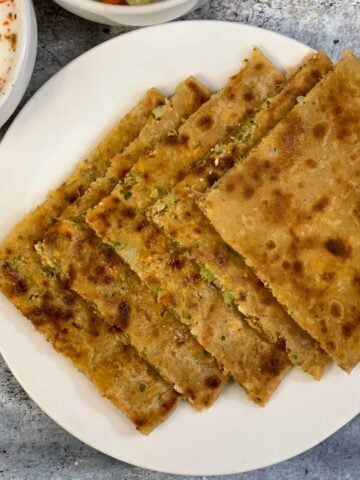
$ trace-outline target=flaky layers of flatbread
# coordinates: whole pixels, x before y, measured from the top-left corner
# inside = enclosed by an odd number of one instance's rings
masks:
[[[58,270],[59,274],[67,279],[72,289],[89,301],[98,309],[105,321],[123,333],[124,339],[128,340],[146,360],[186,398],[196,407],[200,409],[209,406],[218,397],[227,379],[212,357],[208,355],[190,333],[188,329],[167,311],[159,306],[151,293],[119,258],[114,249],[101,243],[83,220],[84,207],[91,205],[111,190],[113,185],[109,180],[120,179],[140,155],[145,155],[156,144],[157,140],[171,133],[174,126],[178,125],[208,99],[211,94],[195,79],[191,77],[179,85],[175,94],[165,105],[155,110],[138,137],[123,152],[112,159],[111,165],[104,176],[97,179],[81,197],[64,211],[60,218],[68,221],[59,220],[55,226],[47,232],[43,244],[36,247],[45,263]],[[154,138],[154,130],[157,134]]]
[[[282,344],[273,346],[259,337],[255,331],[247,326],[242,317],[225,305],[219,291],[201,275],[200,269],[190,260],[154,225],[148,222],[139,209],[154,202],[165,184],[167,189],[172,187],[178,178],[192,169],[193,164],[236,124],[243,119],[279,86],[282,77],[259,51],[255,50],[247,66],[231,79],[226,87],[217,94],[184,124],[172,140],[159,144],[148,159],[141,159],[134,167],[123,183],[97,207],[88,213],[87,220],[106,243],[115,245],[118,253],[131,267],[157,296],[160,303],[173,310],[184,324],[188,325],[196,338],[245,389],[251,398],[260,403],[266,402],[288,369],[289,365]],[[168,158],[167,168],[159,172],[159,165]],[[155,177],[155,166],[160,174]]]
[[[208,188],[245,155],[287,114],[296,103],[303,96],[330,70],[332,63],[324,53],[320,52],[311,57],[294,75],[275,97],[267,99],[257,113],[248,119],[224,142],[218,145],[203,159],[196,166],[193,171],[174,187],[170,194],[157,201],[150,212],[155,223],[163,229],[165,233],[182,247],[188,249],[194,259],[206,268],[208,272],[222,288],[224,299],[229,305],[233,302],[246,317],[253,327],[265,335],[267,339],[274,343],[280,340],[284,341],[291,361],[318,379],[321,377],[328,362],[328,357],[320,348],[317,342],[297,325],[254,274],[241,257],[226,244],[212,226],[206,217],[197,206],[196,202]]]
[[[32,244],[40,239],[65,208],[84,192],[97,175],[103,175],[108,167],[113,156],[129,144],[140,132],[153,110],[164,103],[164,97],[155,89],[151,89],[133,110],[122,119],[94,151],[82,161],[71,176],[56,190],[50,193],[46,201],[22,220],[10,233],[1,245],[0,254],[0,289],[7,297],[32,323],[37,330],[43,334],[56,350],[64,355],[95,384],[101,394],[108,398],[133,422],[137,429],[143,433],[148,433],[168,416],[174,410],[179,398],[170,385],[161,378],[158,373],[142,360],[134,349],[124,343],[116,329],[110,327],[100,319],[93,309],[70,289],[68,282],[60,282],[52,270],[42,268],[39,258]]]

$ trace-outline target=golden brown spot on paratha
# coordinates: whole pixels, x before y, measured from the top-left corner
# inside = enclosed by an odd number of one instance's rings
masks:
[[[163,403],[161,407],[163,411],[165,411],[166,412],[171,410],[176,403],[177,402],[177,398],[175,395],[167,401]]]
[[[54,295],[53,294],[51,291],[45,291],[42,296],[42,299],[45,301],[49,301],[54,299]]]
[[[254,93],[250,90],[249,89],[246,93],[245,91],[242,97],[246,102],[250,102],[254,100]]]
[[[315,80],[319,80],[320,79],[322,75],[320,71],[318,69],[314,68],[315,69],[312,69],[310,73],[311,77]]]
[[[93,337],[97,337],[100,335],[99,326],[99,321],[95,316],[91,315],[89,318],[88,327],[88,331],[89,335]]]
[[[69,192],[69,193],[65,195],[65,201],[69,203],[70,204],[74,203],[81,195],[81,193],[76,191],[72,191],[74,192]]]
[[[191,400],[193,400],[197,397],[196,396],[194,392],[191,388],[187,388],[184,392],[184,395]]]
[[[102,248],[103,256],[108,264],[109,266],[113,266],[117,265],[122,262],[120,258],[117,254],[115,250],[111,247],[106,245],[102,245]]]
[[[146,219],[141,219],[136,225],[135,230],[136,232],[140,232],[144,229],[147,224],[147,223]]]
[[[232,100],[235,98],[235,94],[231,86],[229,85],[224,89],[224,93],[227,99]]]
[[[316,201],[313,205],[312,210],[315,212],[319,212],[324,211],[326,207],[330,204],[330,198],[326,196],[322,196],[321,198]]]
[[[360,294],[360,273],[355,273],[352,279],[352,284],[359,292]]]
[[[353,209],[353,214],[356,220],[360,223],[360,201],[357,201]]]
[[[206,131],[210,130],[213,126],[214,124],[214,120],[211,116],[207,114],[199,118],[198,122],[197,120],[197,125],[201,130]]]
[[[286,360],[284,354],[285,342],[281,339],[277,342],[276,346],[270,354],[263,356],[260,367],[261,373],[265,375],[273,376],[277,376],[283,370],[284,364]]]
[[[148,420],[145,418],[140,416],[138,417],[132,419],[132,420],[138,430],[145,426],[147,424]]]
[[[107,228],[111,226],[111,224],[108,219],[109,214],[109,210],[105,210],[98,213],[93,216],[94,220],[98,220],[101,224],[103,227]]]
[[[67,276],[69,280],[69,285],[71,286],[73,283],[76,277],[76,270],[73,264],[70,264],[68,268],[67,275]]]
[[[122,216],[123,216],[130,219],[134,218],[136,214],[134,209],[130,207],[124,207],[121,212]]]
[[[344,127],[337,130],[336,136],[337,140],[344,142],[348,141],[347,140],[351,135],[351,134],[350,130]]]
[[[187,83],[188,86],[194,95],[195,99],[201,104],[205,103],[208,99],[208,97],[205,93],[199,86],[195,81],[191,80],[190,79]]]
[[[28,286],[26,282],[17,271],[11,269],[4,264],[2,268],[3,272],[4,275],[11,285],[11,290],[10,288],[9,295],[12,296],[19,296],[25,294],[28,290]]]
[[[337,318],[341,318],[343,314],[343,310],[341,306],[338,302],[332,302],[330,306],[330,313],[332,317]]]
[[[312,129],[312,133],[315,138],[319,140],[323,138],[326,134],[328,127],[326,122],[318,122],[318,123],[314,125]]]
[[[331,341],[327,341],[326,344],[327,349],[331,351],[335,350],[336,347],[335,346],[334,342],[330,340]]]
[[[295,273],[300,274],[303,272],[303,263],[301,261],[297,260],[296,259],[293,263],[292,268]]]
[[[128,327],[130,319],[131,310],[130,305],[124,300],[119,303],[118,308],[118,312],[117,325],[123,332]]]
[[[165,138],[164,143],[168,145],[176,145],[178,142],[178,136],[177,134],[175,135],[169,135]],[[146,180],[148,177],[144,179]]]
[[[354,331],[359,327],[360,323],[360,319],[359,318],[357,323],[356,320],[352,321],[349,321],[342,325],[342,330],[343,336],[347,338],[351,337]]]
[[[206,386],[212,389],[216,389],[217,388],[221,385],[221,381],[219,377],[215,375],[213,375],[208,377],[207,377],[204,382]]]
[[[50,231],[44,236],[44,240],[45,240],[47,244],[51,245],[55,244],[55,243],[59,236],[59,233],[56,231]]]
[[[174,294],[171,292],[167,292],[163,294],[161,294],[161,300],[164,305],[166,304],[168,306],[175,307],[177,304],[176,298]]]
[[[117,196],[113,195],[109,197],[110,202],[113,206],[117,206],[120,202],[120,200]]]
[[[302,239],[301,244],[302,248],[305,249],[311,249],[315,247],[317,245],[318,241],[317,237],[312,235],[309,235]]]
[[[324,320],[322,319],[320,322],[320,326],[321,332],[325,334],[328,333],[328,329],[326,324]]]
[[[41,306],[42,314],[44,314],[51,317],[52,320],[67,320],[72,319],[74,315],[72,311],[70,310],[61,308],[54,304],[44,302]]]
[[[186,173],[184,170],[180,169],[176,174],[175,179],[176,177],[176,183],[180,182],[184,177],[185,177]]]
[[[24,294],[28,291],[28,287],[26,282],[24,279],[20,279],[18,280],[17,280],[14,286],[14,287],[16,294],[20,295]]]
[[[178,143],[183,145],[185,146],[189,144],[189,135],[185,134],[180,134],[182,135],[179,135],[178,139]]]
[[[233,179],[232,178],[228,180],[227,180],[225,184],[225,189],[227,192],[231,192],[235,190],[236,186],[236,185]]]
[[[266,242],[266,247],[271,250],[276,248],[276,245],[274,241],[272,240],[270,240]]]
[[[283,155],[281,161],[283,168],[292,166],[293,161],[292,157],[297,151],[299,143],[303,130],[303,124],[302,120],[299,115],[293,112],[288,118],[286,124],[281,140],[281,149]]]
[[[345,259],[349,258],[351,254],[352,250],[352,249],[351,245],[339,237],[333,237],[335,238],[330,238],[324,242],[324,245],[327,251],[333,255],[340,258]]]
[[[282,263],[282,267],[286,270],[290,269],[291,264],[290,263],[289,261],[285,260]]]
[[[322,275],[322,279],[325,281],[330,281],[334,279],[336,275],[335,272],[324,272]]]
[[[159,231],[156,227],[152,226],[151,226],[149,230],[147,232],[144,242],[146,248],[151,249],[156,245],[156,241],[160,232]]]
[[[308,167],[311,168],[316,168],[318,164],[314,159],[310,158],[308,158],[305,162]]]
[[[253,187],[247,184],[245,184],[243,188],[242,193],[244,198],[250,198],[254,195],[255,191]]]
[[[335,105],[332,109],[332,113],[336,116],[340,115],[343,112],[343,108],[339,105]]]
[[[169,265],[172,269],[176,270],[180,270],[184,267],[185,263],[185,258],[178,255],[174,255],[176,256],[172,256],[169,261]]]
[[[271,200],[264,206],[266,215],[269,221],[275,223],[281,223],[286,218],[288,210],[292,200],[292,195],[284,192],[277,188],[277,189],[273,190]]]

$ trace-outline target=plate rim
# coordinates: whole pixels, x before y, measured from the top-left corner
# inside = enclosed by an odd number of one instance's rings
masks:
[[[115,459],[137,467],[153,471],[170,474],[200,476],[205,476],[225,475],[249,472],[269,467],[300,455],[320,444],[335,433],[360,414],[360,406],[358,412],[350,415],[337,426],[329,430],[330,431],[316,437],[313,442],[304,448],[297,451],[290,456],[274,455],[274,460],[270,462],[264,462],[253,468],[239,469],[219,469],[215,472],[208,472],[205,470],[199,473],[187,472],[177,470],[157,467],[149,461],[145,462],[137,461],[137,463],[127,459],[123,459],[115,455],[106,448],[97,446],[91,441],[84,439],[82,434],[76,432],[68,426],[64,426],[55,419],[53,414],[49,412],[47,406],[40,405],[23,385],[19,379],[16,369],[12,365],[0,342],[0,353],[10,371],[22,388],[33,402],[53,421],[68,433],[93,449]],[[124,37],[135,36],[140,32],[144,30],[150,32],[154,30],[167,29],[175,28],[189,24],[225,25],[232,24],[250,31],[264,31],[272,34],[277,37],[286,41],[290,41],[307,48],[310,52],[314,50],[306,45],[283,34],[259,27],[241,23],[235,22],[212,20],[188,20],[186,21],[179,21],[133,30],[112,38],[94,47],[75,58],[46,81],[26,103],[10,126],[0,142],[0,151],[4,143],[16,128],[17,124],[32,106],[32,103],[57,81],[57,78],[79,61],[85,57],[90,56],[99,50],[108,48],[113,43],[121,42]]]

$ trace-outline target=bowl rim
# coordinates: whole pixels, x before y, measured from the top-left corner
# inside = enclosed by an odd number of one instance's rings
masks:
[[[29,3],[25,0],[14,0],[17,18],[16,17],[17,25],[17,38],[15,56],[11,73],[8,78],[5,84],[4,89],[0,103],[0,107],[5,104],[13,88],[15,83],[19,77],[22,63],[23,63],[27,48],[27,44],[29,40],[30,30],[30,11],[31,11]]]
[[[107,4],[100,1],[92,0],[71,0],[71,3],[75,4],[84,9],[94,12],[102,14],[122,13],[128,15],[139,15],[158,12],[176,7],[189,1],[190,0],[165,0],[157,1],[154,3],[143,5],[119,5]]]
[[[32,0],[14,0],[17,17],[17,42],[15,56],[12,71],[7,80],[0,101],[0,127],[8,120],[20,101],[28,85],[35,63],[36,49],[32,48],[33,44],[37,44],[37,35],[35,17]],[[25,76],[24,71],[25,66],[28,68]]]

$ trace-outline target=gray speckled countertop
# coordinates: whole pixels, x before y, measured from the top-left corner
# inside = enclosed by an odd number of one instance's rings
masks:
[[[119,479],[136,480],[142,478],[149,480],[170,478],[170,476],[142,470],[114,460],[91,449],[65,432],[44,414],[27,396],[13,377],[0,356],[0,480],[52,480],[85,479],[112,480]],[[342,49],[348,47],[360,55],[360,0],[212,0],[209,4],[187,17],[194,19],[217,19],[247,23],[267,28],[288,35],[317,49],[325,49],[333,59],[337,58]],[[59,8],[49,0],[35,0],[39,26],[38,56],[34,74],[23,103],[50,77],[71,60],[94,46],[129,29],[97,25],[78,18]],[[317,447],[306,453],[284,463],[259,471],[233,476],[240,480],[358,480],[360,476],[360,416]],[[0,132],[0,139],[5,132],[6,125]]]

